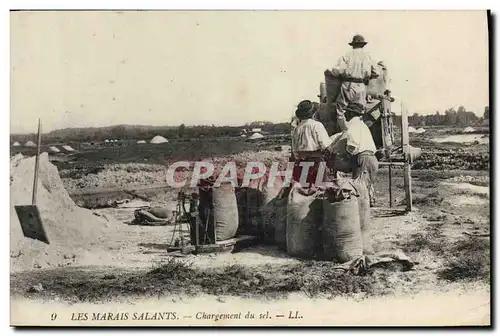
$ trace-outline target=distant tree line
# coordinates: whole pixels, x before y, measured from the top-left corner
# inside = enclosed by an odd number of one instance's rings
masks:
[[[189,139],[202,137],[207,138],[235,137],[241,135],[245,129],[249,135],[253,128],[259,128],[265,134],[288,134],[290,130],[290,122],[274,123],[267,121],[255,121],[241,126],[225,126],[207,125],[187,126],[183,124],[176,126],[119,125],[104,127],[70,128],[55,130],[43,135],[43,143],[84,142],[103,142],[107,139],[130,140],[149,140],[158,134],[168,139]],[[437,112],[431,115],[420,115],[416,113],[409,117],[409,124],[413,126],[427,126],[431,125],[454,126],[462,127],[476,124],[484,119],[489,119],[489,106],[485,107],[483,117],[479,118],[473,113],[460,106],[456,112],[453,108],[446,110],[444,114]],[[29,140],[36,141],[36,134],[14,134],[10,136],[12,142],[16,141],[23,143]],[[395,125],[400,125],[401,117],[393,114]]]
[[[43,139],[44,143],[80,142],[103,142],[107,139],[130,140],[150,140],[155,136],[159,135],[169,139],[188,139],[204,137],[207,138],[234,137],[243,134],[245,129],[250,135],[253,128],[260,128],[263,133],[274,134],[281,134],[290,132],[290,124],[286,122],[282,123],[277,123],[257,121],[239,126],[225,126],[207,125],[187,126],[184,124],[177,126],[154,126],[132,125],[121,125],[105,127],[73,128],[69,128],[52,131],[43,135]],[[12,142],[16,141],[23,143],[29,140],[35,141],[37,134],[14,134],[10,136]]]
[[[416,113],[408,117],[409,125],[416,126],[425,126],[436,125],[447,126],[454,127],[452,126],[462,127],[471,126],[475,125],[485,119],[489,119],[489,106],[486,106],[483,114],[482,118],[479,117],[474,113],[470,111],[466,111],[465,107],[460,106],[456,112],[454,108],[447,109],[442,115],[438,110],[435,114],[427,115],[420,115]]]

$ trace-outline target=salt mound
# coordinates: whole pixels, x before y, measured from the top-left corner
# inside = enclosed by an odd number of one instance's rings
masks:
[[[158,135],[154,137],[154,138],[149,142],[153,144],[168,143],[168,140],[161,136]]]
[[[469,191],[475,193],[486,195],[489,195],[490,188],[485,186],[479,186],[468,183],[456,183],[442,182],[443,185],[446,185],[454,187],[454,188]]]
[[[52,152],[55,153],[59,153],[60,151],[57,147],[53,146],[52,146],[48,149]]]
[[[19,161],[25,157],[21,154],[23,153],[18,153],[16,154],[10,158],[11,165],[14,164],[15,164]]]
[[[425,129],[421,128],[419,128],[414,132],[420,134],[422,133],[425,133]]]
[[[408,128],[408,132],[411,133],[417,132],[416,131],[416,129],[414,127],[410,126]]]
[[[464,133],[468,133],[475,132],[475,129],[469,126],[470,127],[466,127],[463,131]]]
[[[253,135],[249,137],[249,139],[254,140],[264,138],[264,136],[262,134],[258,133],[254,133]]]
[[[10,163],[11,180],[10,193],[10,220],[11,224],[10,237],[11,271],[18,271],[34,268],[62,266],[71,264],[78,260],[80,255],[85,255],[88,251],[106,245],[100,242],[110,223],[94,215],[88,210],[80,208],[72,201],[64,187],[56,167],[49,162],[47,153],[42,153],[40,157],[37,201],[44,227],[50,243],[49,245],[29,238],[24,237],[15,209],[13,205],[31,205],[32,189],[35,161],[35,157],[24,158],[15,156]]]
[[[138,142],[137,140],[137,144],[144,144],[147,142],[143,140],[139,140]]]
[[[20,145],[20,143],[16,141],[17,142],[14,142],[12,146],[17,147],[21,146]]]
[[[447,137],[437,138],[431,139],[432,141],[440,143],[448,142],[455,143],[473,143],[477,141],[480,144],[485,144],[489,143],[489,137],[484,137],[478,134],[459,134],[457,135],[451,135]]]
[[[37,146],[33,141],[29,141],[27,142],[26,142],[24,146],[27,147],[37,147]]]
[[[74,150],[71,146],[65,145],[61,147],[63,148],[63,149],[69,152],[75,151]]]

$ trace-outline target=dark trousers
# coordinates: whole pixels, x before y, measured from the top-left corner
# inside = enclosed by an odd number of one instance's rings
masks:
[[[340,92],[334,104],[334,108],[337,122],[337,130],[338,132],[347,130],[347,126],[346,122],[351,119],[352,116],[358,116],[363,114],[366,106],[366,85],[363,83],[343,82],[340,89]]]

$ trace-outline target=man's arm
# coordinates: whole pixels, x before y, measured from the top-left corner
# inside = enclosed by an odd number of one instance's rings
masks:
[[[314,132],[316,139],[317,142],[321,150],[322,151],[326,150],[333,142],[331,138],[329,137],[327,132],[326,129],[322,123],[319,122],[314,125]]]
[[[345,70],[347,68],[348,64],[347,60],[345,56],[341,56],[337,61],[337,63],[334,69],[341,71]]]
[[[339,58],[336,64],[332,69],[333,70],[328,69],[324,72],[326,76],[340,77],[345,76],[345,70],[346,70],[348,66],[346,58],[344,56],[340,58]]]
[[[343,56],[338,59],[337,64],[334,69],[335,70],[339,73],[343,75],[345,75],[345,71],[349,65],[345,56]]]

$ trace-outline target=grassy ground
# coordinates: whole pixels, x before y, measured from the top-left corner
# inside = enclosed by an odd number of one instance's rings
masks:
[[[223,268],[211,268],[203,270],[189,266],[180,260],[170,259],[168,261],[151,269],[130,272],[125,270],[87,271],[83,269],[63,270],[57,269],[53,270],[12,276],[11,283],[14,288],[12,294],[26,296],[31,298],[42,297],[49,298],[56,295],[64,300],[86,302],[106,301],[116,296],[139,295],[153,297],[176,294],[192,296],[203,294],[222,296],[226,295],[256,298],[285,298],[289,293],[302,292],[311,297],[316,297],[322,293],[328,296],[349,295],[364,293],[369,296],[391,293],[391,287],[384,276],[355,276],[340,270],[334,270],[325,262],[310,261],[294,265],[249,267],[244,265],[234,265]],[[32,288],[32,278],[45,289],[42,293],[37,293],[33,290],[24,291],[25,286]]]
[[[189,260],[164,257],[147,268],[132,267],[128,268],[73,267],[34,271],[12,274],[11,279],[12,294],[16,296],[51,299],[55,297],[68,302],[107,302],[116,298],[133,296],[156,297],[175,295],[195,296],[200,294],[274,299],[283,298],[292,293],[303,293],[310,297],[362,296],[364,297],[406,293],[416,293],[429,288],[436,291],[445,290],[452,284],[489,286],[490,276],[490,241],[484,235],[489,233],[489,203],[466,206],[459,206],[449,202],[454,197],[482,197],[475,194],[440,186],[441,178],[437,177],[431,181],[423,175],[413,178],[414,204],[417,209],[412,215],[400,216],[373,211],[373,238],[375,251],[400,249],[418,263],[413,270],[403,272],[399,269],[390,268],[374,269],[365,275],[355,275],[332,268],[333,262],[311,261],[298,261],[292,264],[267,263],[260,265],[247,264],[243,261],[224,266],[216,266],[214,257],[208,261],[210,267],[201,266]],[[377,206],[388,206],[388,193],[384,191],[387,175],[382,170],[376,180]],[[402,177],[395,172],[394,181],[394,198],[401,203],[404,197],[402,190]],[[233,254],[236,258],[249,252],[243,250]],[[267,247],[262,247],[259,253],[265,253]],[[133,237],[129,237],[128,244],[133,244]],[[480,180],[485,177],[484,174],[475,177]],[[482,234],[478,236],[465,235],[464,232],[471,234]]]

